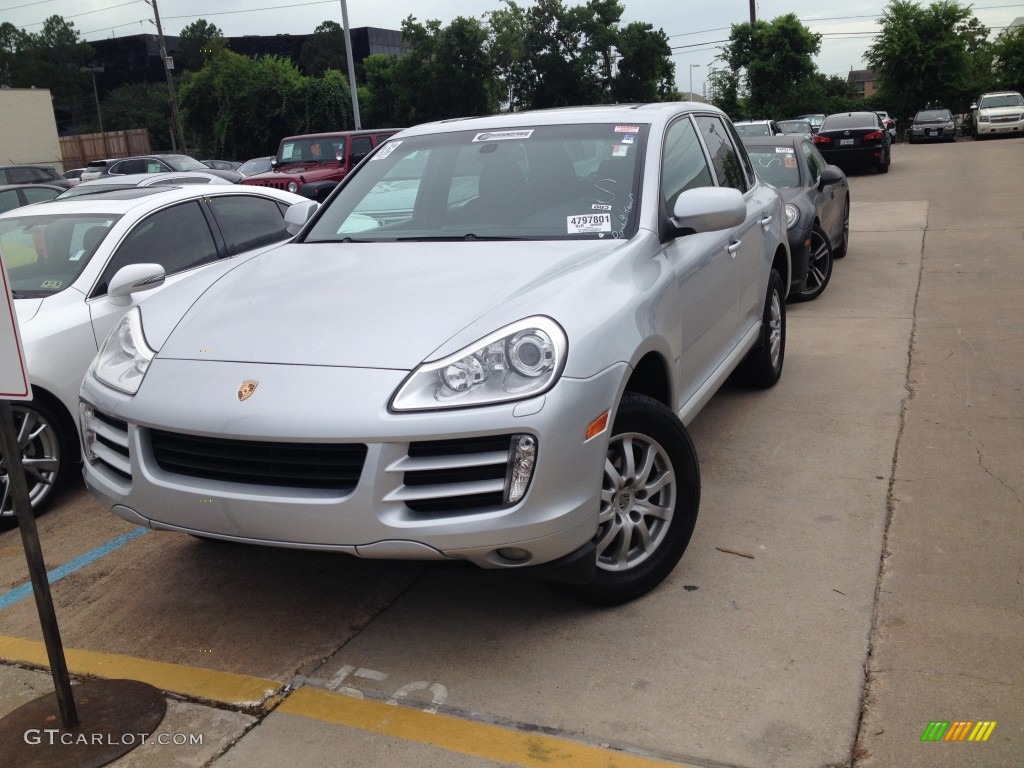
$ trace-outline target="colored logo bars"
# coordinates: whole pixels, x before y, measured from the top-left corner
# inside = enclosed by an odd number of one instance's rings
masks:
[[[921,737],[921,741],[935,742],[940,741],[967,741],[980,742],[988,740],[997,723],[996,721],[933,721],[928,724]]]

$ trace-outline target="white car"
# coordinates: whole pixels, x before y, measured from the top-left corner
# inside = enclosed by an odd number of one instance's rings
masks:
[[[1015,91],[1002,91],[983,94],[976,103],[971,105],[974,121],[975,139],[981,139],[993,135],[1024,133],[1024,95]]]
[[[228,185],[233,183],[215,174],[202,171],[188,171],[186,172],[172,172],[148,173],[106,176],[87,181],[83,181],[60,195],[60,199],[63,199],[113,190],[135,187],[162,186],[177,186],[197,184],[207,184]]]
[[[80,382],[97,349],[122,314],[149,294],[143,293],[202,270],[211,283],[237,258],[256,255],[291,237],[285,227],[284,210],[305,198],[273,188],[210,184],[179,187],[148,187],[124,189],[68,200],[54,200],[0,214],[0,252],[8,271],[34,396],[32,401],[14,406],[33,509],[40,512],[80,457],[76,425]],[[0,470],[0,517],[12,516],[6,472]]]

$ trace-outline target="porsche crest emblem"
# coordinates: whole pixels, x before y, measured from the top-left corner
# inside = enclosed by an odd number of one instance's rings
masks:
[[[237,394],[239,401],[244,401],[250,397],[255,391],[258,385],[258,381],[251,380],[247,380],[242,382],[237,391]]]

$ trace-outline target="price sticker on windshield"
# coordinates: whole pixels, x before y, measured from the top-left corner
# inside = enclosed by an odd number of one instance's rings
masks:
[[[13,400],[31,400],[32,396],[12,295],[5,266],[0,252],[0,326],[0,399]]]
[[[594,233],[611,232],[611,214],[605,213],[603,214],[586,214],[567,217],[567,230],[568,234],[587,234]]]

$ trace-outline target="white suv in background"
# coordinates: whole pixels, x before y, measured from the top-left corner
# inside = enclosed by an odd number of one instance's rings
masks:
[[[1024,97],[1021,93],[1013,91],[1001,91],[982,94],[978,101],[971,105],[974,121],[975,138],[979,139],[996,134],[1024,133]]]

